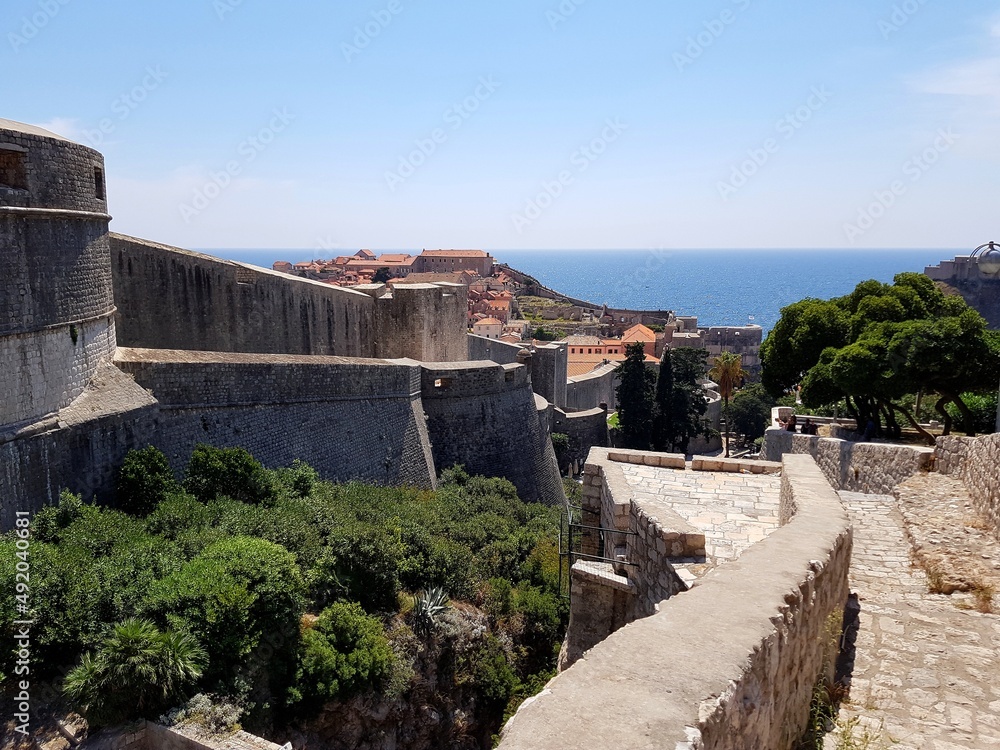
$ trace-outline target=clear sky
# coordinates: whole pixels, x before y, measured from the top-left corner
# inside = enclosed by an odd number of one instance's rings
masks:
[[[1000,169],[1000,18],[996,3],[983,0],[843,0],[833,3],[754,0],[504,0],[500,1],[362,0],[351,2],[236,0],[4,0],[0,21],[0,117],[37,124],[96,147],[106,156],[112,229],[190,248],[553,248],[972,247],[1000,236],[998,194]]]

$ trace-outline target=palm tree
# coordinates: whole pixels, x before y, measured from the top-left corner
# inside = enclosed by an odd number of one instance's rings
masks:
[[[151,621],[131,618],[116,625],[100,646],[96,655],[86,652],[78,666],[66,676],[63,689],[72,702],[79,706],[88,719],[97,724],[108,725],[150,714],[168,707],[170,702],[179,696],[181,691],[201,677],[207,654],[193,637],[185,633],[161,632]]]
[[[736,389],[749,374],[743,370],[741,355],[730,352],[723,352],[715,358],[712,369],[708,372],[708,377],[719,386],[719,390],[724,402],[724,411],[726,415],[726,443],[725,456],[729,458],[730,452],[729,426],[730,420],[728,414],[730,398]]]

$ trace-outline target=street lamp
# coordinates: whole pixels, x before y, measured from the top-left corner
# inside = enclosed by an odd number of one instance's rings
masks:
[[[976,258],[980,274],[984,276],[997,277],[1000,272],[1000,245],[993,241],[981,245],[974,250],[971,257]],[[1000,390],[998,390],[998,405],[995,426],[995,432],[1000,433]]]

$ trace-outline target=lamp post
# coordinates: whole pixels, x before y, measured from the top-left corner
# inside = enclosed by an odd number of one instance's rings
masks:
[[[981,245],[974,250],[971,257],[976,258],[979,272],[981,276],[997,277],[1000,273],[1000,245],[993,241]],[[998,405],[995,426],[995,432],[1000,433],[1000,389],[998,389]]]

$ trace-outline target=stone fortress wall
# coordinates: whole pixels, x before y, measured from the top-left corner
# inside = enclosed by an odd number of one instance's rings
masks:
[[[930,468],[934,457],[934,448],[871,442],[858,442],[836,438],[826,438],[793,433],[777,428],[768,428],[761,459],[778,462],[786,454],[808,454],[813,457],[832,486],[837,489],[872,494],[891,494],[893,488],[916,472]]]
[[[935,450],[936,468],[940,473],[953,476],[963,482],[977,511],[985,518],[990,520],[995,535],[1000,541],[1000,472],[996,471],[1000,463],[1000,433],[974,438],[957,436],[937,437]]]
[[[524,703],[502,732],[501,750],[578,748],[583,737],[588,748],[661,747],[715,750],[746,748],[791,749],[807,726],[813,687],[821,674],[832,678],[842,614],[849,592],[848,579],[852,542],[850,522],[834,490],[809,455],[789,455],[783,460],[780,503],[781,527],[742,553],[738,564],[724,564],[707,573],[691,590],[656,603],[652,614],[620,627],[550,682],[538,696]],[[600,480],[589,484],[615,516],[638,519],[635,504],[607,472],[611,453],[589,472]],[[603,586],[613,590],[604,603],[616,606],[617,598],[640,598],[650,579],[648,573],[627,579],[610,571],[576,571],[574,582],[602,577],[612,579]],[[647,530],[637,527],[636,552],[658,550],[672,519],[647,519]],[[639,460],[661,463],[684,459],[663,454],[643,454]]]
[[[109,359],[115,348],[114,310],[107,238],[108,217],[104,189],[104,161],[100,153],[39,130],[0,119],[0,363],[0,426],[26,425],[69,405],[82,391],[101,363]],[[52,269],[62,267],[70,272],[55,275]]]
[[[980,267],[979,259],[968,256],[957,256],[953,259],[941,261],[938,265],[926,267],[924,272],[926,276],[959,293],[968,304],[979,312],[987,321],[990,328],[1000,330],[1000,275],[985,271]]]
[[[0,120],[0,279],[6,315],[0,322],[0,394],[0,526],[10,528],[16,511],[30,511],[55,502],[64,487],[87,498],[112,499],[115,472],[127,450],[151,444],[162,448],[178,470],[197,442],[246,447],[268,467],[283,466],[298,458],[314,463],[324,477],[434,486],[436,472],[461,459],[475,472],[511,478],[528,501],[563,502],[564,495],[549,436],[552,416],[550,404],[534,396],[525,366],[452,362],[454,392],[438,393],[425,369],[437,361],[468,358],[465,288],[454,285],[397,285],[391,293],[380,285],[351,291],[108,232],[101,155],[36,128]]]

